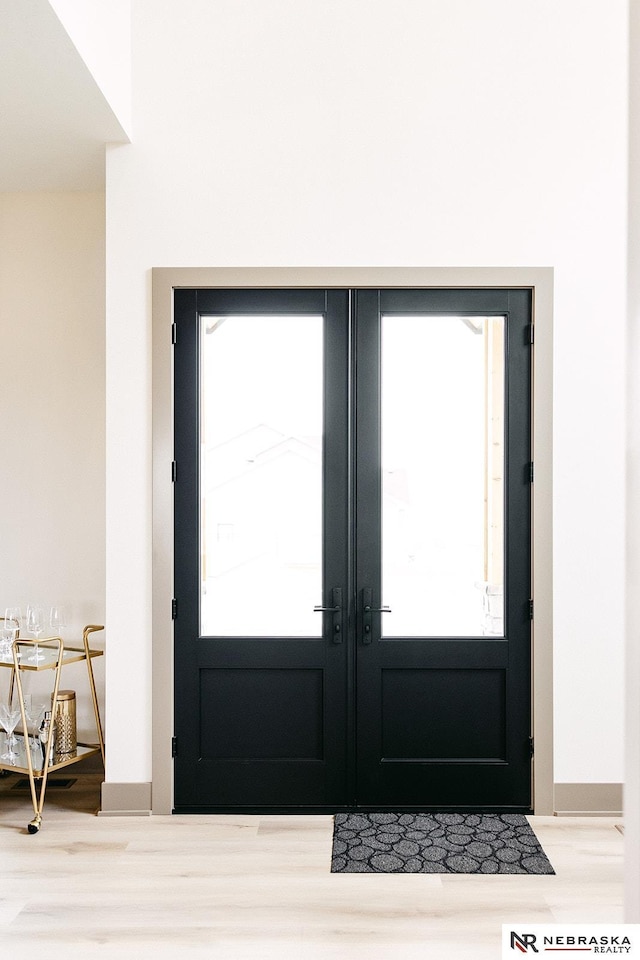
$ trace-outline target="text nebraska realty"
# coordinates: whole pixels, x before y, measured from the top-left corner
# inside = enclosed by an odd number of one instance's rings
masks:
[[[562,948],[566,950],[591,948],[592,952],[600,954],[625,954],[630,952],[631,942],[628,936],[543,936],[544,949],[555,949]]]
[[[530,950],[534,953],[553,951],[574,952],[572,951],[591,952],[598,954],[630,954],[632,943],[630,937],[626,935],[567,935],[543,935],[532,933],[517,933],[511,929],[510,934],[510,945],[512,950],[526,953]]]

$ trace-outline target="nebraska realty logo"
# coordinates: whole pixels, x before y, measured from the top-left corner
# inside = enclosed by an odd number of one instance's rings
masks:
[[[518,925],[502,925],[502,954],[503,960],[508,957],[512,958],[521,954],[529,955],[561,952],[565,954],[589,953],[600,955],[615,955],[640,958],[640,925],[629,924],[542,925],[538,924],[522,924]]]

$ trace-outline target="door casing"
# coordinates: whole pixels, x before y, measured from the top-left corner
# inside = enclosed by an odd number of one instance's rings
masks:
[[[173,436],[172,324],[173,290],[180,287],[388,287],[518,287],[532,290],[535,342],[533,352],[533,405],[532,446],[536,473],[532,493],[532,578],[535,609],[532,637],[533,662],[532,671],[533,728],[535,745],[533,802],[535,814],[546,815],[553,813],[552,710],[552,318],[553,272],[550,268],[154,268],[153,273],[153,567],[152,598],[152,814],[171,814],[173,803],[173,766],[170,741],[173,735],[173,627],[171,617],[173,573],[173,532],[171,468]]]

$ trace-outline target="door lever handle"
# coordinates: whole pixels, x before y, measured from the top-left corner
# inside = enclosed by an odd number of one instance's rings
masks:
[[[332,590],[332,599],[334,606],[329,606],[317,605],[313,607],[314,612],[333,613],[333,619],[332,642],[339,645],[343,642],[342,635],[342,589],[335,586]]]
[[[372,643],[372,613],[382,613],[393,612],[389,606],[372,607],[373,597],[373,591],[369,588],[364,588],[362,592],[362,645],[368,645]]]

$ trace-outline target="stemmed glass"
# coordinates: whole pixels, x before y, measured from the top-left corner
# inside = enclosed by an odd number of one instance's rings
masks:
[[[63,630],[68,626],[67,619],[66,610],[65,606],[55,605],[50,608],[49,621],[52,633],[55,637],[62,637]]]
[[[34,702],[31,696],[27,695],[24,699],[25,713],[28,725],[33,732],[33,744],[29,747],[38,754],[38,737],[40,726],[44,717],[46,709],[46,704]],[[25,739],[28,741],[28,731]]]
[[[0,625],[0,659],[5,660],[10,660],[11,658],[12,633],[11,624],[5,618]]]
[[[13,749],[17,741],[13,734],[20,717],[20,709],[18,705],[13,706],[3,701],[0,705],[0,724],[7,734],[6,741],[6,751],[0,756],[0,760],[6,760],[14,765],[19,756]]]
[[[37,640],[42,632],[44,623],[44,615],[43,610],[40,606],[34,605],[28,605],[27,612],[26,628]],[[29,662],[39,663],[46,659],[44,655],[40,653],[36,642],[33,654],[27,658]]]
[[[22,621],[22,615],[20,607],[13,606],[5,608],[2,630],[2,644],[0,647],[0,654],[3,658],[11,656],[11,646],[13,642],[18,634],[20,625]]]

